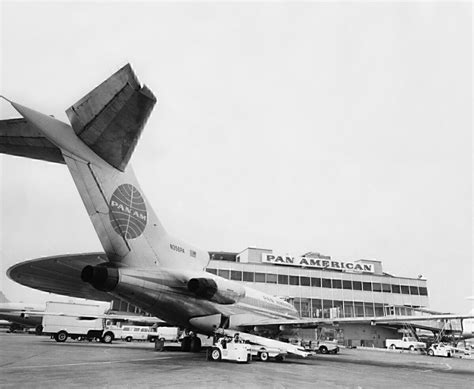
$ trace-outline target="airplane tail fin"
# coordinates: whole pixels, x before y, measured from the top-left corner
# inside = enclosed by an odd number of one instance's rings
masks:
[[[66,111],[71,124],[76,134],[87,146],[108,163],[123,172],[128,163],[147,120],[156,102],[156,98],[146,86],[141,86],[130,65],[127,64],[108,79],[94,89]]]
[[[36,128],[52,143],[59,148],[69,169],[103,247],[110,261],[115,262],[117,266],[184,268],[191,270],[202,270],[209,260],[209,254],[192,247],[174,238],[167,233],[143,193],[131,167],[128,163],[149,115],[156,101],[152,93],[144,86],[140,85],[130,66],[127,65],[93,90],[67,111],[73,127],[56,119],[12,102],[13,106],[19,111],[28,122]]]

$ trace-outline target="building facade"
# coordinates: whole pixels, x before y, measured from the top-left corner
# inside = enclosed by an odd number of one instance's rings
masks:
[[[307,253],[299,257],[278,254],[268,249],[248,248],[239,253],[212,252],[207,271],[225,278],[242,282],[251,287],[272,295],[280,297],[294,304],[301,317],[316,318],[360,317],[398,315],[412,315],[414,309],[428,307],[428,297],[427,280],[419,278],[396,277],[383,272],[382,263],[376,260],[338,261],[318,253]]]

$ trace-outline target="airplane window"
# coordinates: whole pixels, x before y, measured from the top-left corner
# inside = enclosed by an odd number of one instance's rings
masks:
[[[289,280],[288,279],[288,275],[280,275],[282,274],[278,275],[278,284],[286,284],[284,285],[288,284]]]

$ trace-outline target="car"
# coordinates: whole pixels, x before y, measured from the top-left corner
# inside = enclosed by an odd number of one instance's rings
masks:
[[[131,326],[127,325],[122,328],[121,339],[128,341],[126,342],[130,342],[133,340],[139,340],[144,341],[149,340],[149,334],[151,333],[156,334],[151,327],[147,326]]]
[[[431,345],[427,351],[428,356],[437,356],[450,357],[454,355],[454,351],[455,351],[453,347],[447,344],[443,343],[435,343]]]

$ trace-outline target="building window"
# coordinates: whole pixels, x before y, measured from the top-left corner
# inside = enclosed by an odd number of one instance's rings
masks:
[[[355,316],[358,317],[364,317],[364,306],[363,302],[354,302]]]
[[[382,291],[382,287],[380,283],[373,283],[373,291],[376,292],[380,292]]]
[[[334,300],[333,303],[333,313],[332,317],[343,317],[343,302],[341,301]],[[341,283],[342,285],[342,281],[340,279]]]
[[[206,271],[209,273],[217,275],[217,269],[208,268]]]
[[[392,293],[398,293],[399,295],[400,291],[400,286],[398,285],[392,284]]]
[[[369,303],[365,302],[364,304],[365,310],[365,315],[370,317],[373,316],[374,316],[374,307],[373,303]]]
[[[313,278],[312,276],[311,281],[311,286],[314,287],[321,287],[321,279],[319,278]]]
[[[230,274],[229,270],[227,270],[219,269],[218,271],[218,275],[221,277],[228,279],[230,278]]]
[[[243,281],[250,282],[254,282],[254,273],[252,272],[245,272],[244,270],[243,275]]]
[[[332,282],[332,287],[336,289],[342,289],[342,280],[338,279],[333,279]]]
[[[265,283],[265,273],[255,273],[255,282]]]
[[[322,300],[323,306],[323,318],[330,318],[331,311],[330,311],[333,305],[332,304],[332,300]],[[324,283],[323,284],[324,286]]]
[[[299,276],[291,276],[291,274],[289,278],[290,280],[290,285],[299,285]]]
[[[350,289],[351,291],[352,287],[352,281],[348,280],[343,280],[343,289]]]
[[[428,296],[428,291],[426,287],[419,287],[419,289],[420,295],[424,296]]]
[[[288,275],[280,275],[282,274],[278,275],[278,284],[283,284],[287,285],[288,283]]]
[[[372,284],[369,282],[363,282],[363,290],[366,291],[372,291]]]
[[[329,279],[323,278],[322,281],[322,287],[325,288],[331,288],[331,279]]]
[[[310,278],[308,277],[301,276],[300,279],[301,286],[310,286]]]
[[[344,317],[354,317],[354,310],[353,303],[349,301],[345,301],[343,302],[344,306]]]
[[[320,299],[312,299],[311,303],[312,305],[312,317],[315,318],[322,318],[322,303]]]
[[[410,294],[415,295],[419,295],[418,288],[417,286],[410,286]]]
[[[242,272],[240,271],[231,270],[231,280],[242,281]]]
[[[383,292],[388,293],[392,292],[391,291],[391,287],[390,284],[384,284],[386,283],[382,284],[382,286]]]
[[[402,294],[409,294],[409,287],[406,285],[402,285],[401,288]]]
[[[356,290],[362,290],[362,283],[359,281],[353,281],[353,289]]]
[[[374,306],[375,316],[384,316],[383,304],[377,303],[375,303]]]
[[[268,283],[272,283],[276,284],[277,282],[277,275],[275,274],[267,274],[267,277],[266,282]]]

